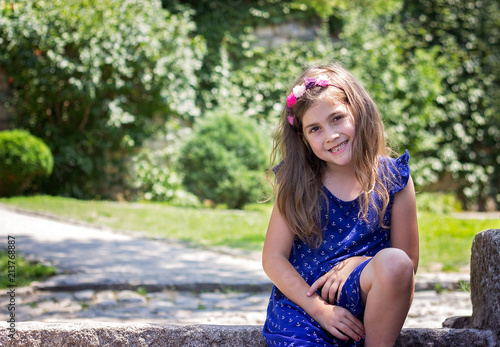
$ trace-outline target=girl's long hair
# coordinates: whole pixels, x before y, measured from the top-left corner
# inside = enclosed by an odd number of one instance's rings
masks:
[[[368,222],[368,211],[372,205],[378,212],[380,225],[386,227],[382,221],[389,202],[389,194],[384,182],[393,181],[384,177],[391,172],[384,166],[387,161],[381,161],[380,156],[389,156],[391,152],[386,147],[383,123],[375,103],[357,80],[337,62],[329,65],[308,68],[295,82],[292,87],[303,83],[306,77],[316,78],[320,75],[327,75],[335,86],[309,88],[304,95],[298,99],[292,110],[294,118],[293,126],[288,122],[286,111],[282,112],[278,128],[274,137],[274,145],[271,157],[272,166],[279,162],[279,166],[269,170],[267,177],[273,184],[277,206],[292,232],[299,238],[313,247],[318,246],[322,239],[319,197],[324,194],[322,189],[326,163],[315,156],[302,133],[302,119],[306,111],[319,100],[328,99],[335,103],[343,103],[349,107],[355,121],[355,134],[352,146],[351,164],[362,190],[358,198],[360,206],[359,217]],[[378,204],[374,200],[373,195],[377,196]]]

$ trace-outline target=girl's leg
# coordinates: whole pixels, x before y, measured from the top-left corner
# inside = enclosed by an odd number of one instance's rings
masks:
[[[410,259],[404,251],[394,248],[388,248],[377,253],[364,269],[360,277],[361,296],[365,304],[364,323],[366,338],[364,347],[372,347],[393,346],[401,330],[412,302],[414,290],[414,278],[413,265]]]

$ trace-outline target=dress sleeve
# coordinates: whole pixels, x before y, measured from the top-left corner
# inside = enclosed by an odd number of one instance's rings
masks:
[[[284,161],[282,160],[279,164],[275,166],[272,170],[275,174],[276,176],[278,172],[282,165],[283,165]]]
[[[393,195],[405,188],[408,182],[410,174],[410,170],[409,163],[410,155],[407,149],[404,154],[398,158],[393,160],[393,164],[394,164],[391,168],[392,173],[395,180],[392,187],[391,191],[391,195]]]

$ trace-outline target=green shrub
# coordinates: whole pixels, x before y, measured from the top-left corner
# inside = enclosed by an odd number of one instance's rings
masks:
[[[226,111],[221,111],[208,115],[194,126],[192,138],[182,146],[179,162],[181,171],[184,175],[183,182],[186,188],[202,200],[210,200],[216,204],[224,203],[230,208],[242,208],[246,203],[257,201],[263,192],[263,186],[258,177],[263,177],[263,173],[266,166],[266,148],[258,126],[250,119],[236,116]]]
[[[10,196],[20,194],[31,182],[36,176],[47,176],[52,173],[53,165],[53,159],[51,151],[45,143],[40,139],[23,130],[0,131],[0,196]]]

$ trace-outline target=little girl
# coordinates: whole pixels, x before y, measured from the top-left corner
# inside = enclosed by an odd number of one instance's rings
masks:
[[[418,263],[418,233],[414,185],[410,175],[408,151],[397,159],[391,159],[385,146],[383,123],[374,102],[353,76],[338,64],[309,68],[299,77],[287,99],[275,140],[273,159],[282,162],[269,173],[275,176],[276,201],[270,220],[263,250],[263,268],[274,284],[263,330],[264,337],[269,346],[361,346],[393,346],[405,321],[413,297],[414,277]]]

